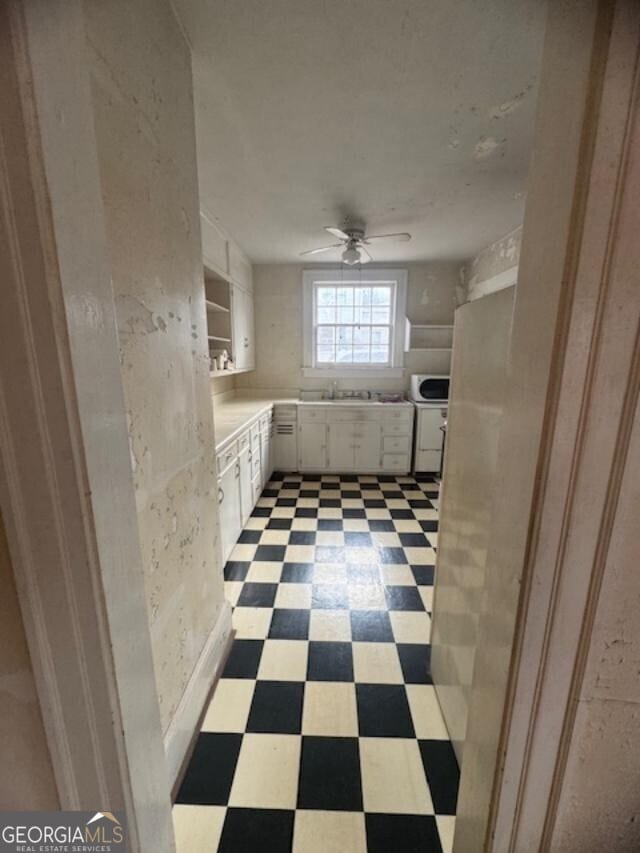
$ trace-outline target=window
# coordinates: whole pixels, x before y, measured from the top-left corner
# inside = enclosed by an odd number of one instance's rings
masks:
[[[304,273],[305,303],[305,374],[344,376],[375,372],[379,373],[402,372],[402,338],[399,328],[404,317],[406,278],[404,271],[382,270],[350,272],[334,271],[308,271]]]

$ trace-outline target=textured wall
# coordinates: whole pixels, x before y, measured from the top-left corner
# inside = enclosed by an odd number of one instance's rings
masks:
[[[576,850],[636,851],[640,849],[640,680],[638,676],[640,669],[640,574],[637,569],[640,550],[640,527],[637,522],[640,503],[640,405],[636,405],[633,434],[628,453],[588,650],[583,680],[577,696],[577,710],[560,794],[552,847],[558,853],[570,853]]]
[[[212,411],[209,384],[195,151],[190,53],[167,0],[92,2],[85,3],[99,160],[108,233],[135,490],[155,669],[163,727],[166,731],[208,636],[214,627],[224,598],[216,537],[217,500]]]
[[[0,516],[0,585],[2,592],[0,599],[0,749],[3,771],[0,775],[0,809],[42,810],[59,808],[58,797],[28,649],[3,523]]]
[[[239,388],[315,389],[327,387],[327,378],[306,378],[302,376],[303,346],[302,303],[302,271],[309,266],[299,264],[254,265],[254,287],[257,349],[255,371],[237,376],[236,383]],[[452,324],[458,294],[459,274],[457,264],[397,264],[408,271],[407,314],[414,323]],[[426,372],[434,369],[434,365],[425,363],[418,353],[411,353],[407,359],[407,374],[404,379],[344,379],[338,384],[345,389],[362,387],[386,390],[401,390],[408,386],[409,372]],[[444,371],[448,370],[448,361],[444,366]]]

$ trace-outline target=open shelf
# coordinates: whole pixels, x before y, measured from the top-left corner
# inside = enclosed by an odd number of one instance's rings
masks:
[[[219,378],[227,376],[231,376],[236,375],[242,373],[248,372],[253,368],[239,368],[241,369],[233,368],[235,369],[213,370],[209,370],[209,378]]]
[[[207,310],[218,313],[229,313],[231,309],[209,299],[206,299]]]
[[[231,338],[212,335],[208,335],[208,339],[214,341],[216,341],[225,343],[229,343],[231,342]]]
[[[413,324],[412,322],[411,326],[415,329],[423,329],[436,330],[453,329],[453,325],[424,324]]]
[[[405,351],[432,352],[451,352],[453,341],[453,325],[437,324],[413,324],[407,318],[405,333]]]

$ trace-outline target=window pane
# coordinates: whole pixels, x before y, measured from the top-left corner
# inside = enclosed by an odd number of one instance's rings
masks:
[[[371,339],[372,345],[388,345],[389,341],[389,326],[383,327],[373,327],[371,330]]]
[[[354,345],[360,345],[368,347],[370,342],[370,327],[365,326],[363,327],[355,327],[353,333],[353,339]],[[378,341],[378,343],[386,343],[386,341]]]
[[[319,286],[316,291],[318,306],[336,305],[336,291],[335,287]]]
[[[344,326],[346,327],[337,327],[336,331],[337,333],[337,345],[347,345],[351,346],[353,341],[353,331],[352,327]]]
[[[371,307],[356,307],[354,317],[354,322],[362,324],[371,324]]]
[[[383,305],[391,305],[391,288],[388,286],[378,286],[372,288],[372,303],[374,306]]]
[[[348,306],[342,307],[342,306],[338,308],[338,316],[337,321],[340,323],[353,323],[353,312],[354,310],[352,306]]]
[[[367,306],[371,304],[371,287],[357,287],[355,290],[355,306]]]
[[[390,324],[390,306],[385,307],[373,307],[372,312],[372,323],[377,324]]]
[[[315,363],[322,365],[354,364],[359,365],[387,365],[391,363],[391,348],[394,287],[388,284],[337,284],[317,285],[314,290],[315,302],[314,308],[315,320]]]
[[[387,363],[389,360],[389,352],[388,347],[372,347],[371,352],[371,363]]]
[[[354,346],[353,351],[353,359],[354,363],[369,363],[369,347]]]
[[[354,287],[339,287],[338,290],[338,300],[337,298],[338,305],[344,306],[345,305],[353,305],[354,297]]]
[[[336,323],[336,307],[318,307],[317,316],[317,324],[328,323]]]
[[[317,340],[319,345],[333,346],[335,342],[335,328],[332,326],[319,326],[318,329]]]
[[[317,353],[317,361],[320,363],[335,363],[335,351],[333,347],[318,346]]]

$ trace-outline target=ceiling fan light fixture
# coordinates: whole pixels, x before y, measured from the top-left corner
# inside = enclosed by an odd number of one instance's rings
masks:
[[[342,255],[342,259],[344,263],[350,266],[359,263],[361,259],[360,254],[357,248],[353,246],[348,246],[345,250]]]

